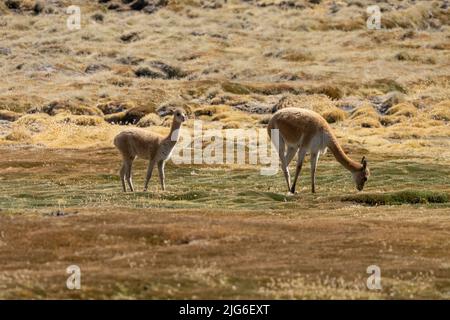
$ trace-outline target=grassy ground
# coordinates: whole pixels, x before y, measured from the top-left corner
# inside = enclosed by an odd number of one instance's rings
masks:
[[[367,29],[367,7],[374,4],[372,0],[272,1],[169,0],[151,14],[118,0],[105,1],[0,0],[0,283],[1,298],[450,298],[450,203],[450,63],[450,19],[448,2],[440,1],[377,1],[382,14],[380,30]],[[281,173],[272,177],[260,176],[259,169],[251,166],[167,166],[167,192],[161,192],[154,176],[149,192],[121,193],[117,174],[120,159],[112,147],[113,137],[130,123],[158,133],[167,132],[171,116],[165,113],[171,106],[184,106],[190,117],[182,129],[192,134],[194,119],[203,121],[205,129],[251,128],[264,130],[273,110],[289,106],[313,109],[326,118],[345,150],[355,159],[367,156],[372,175],[363,193],[356,193],[349,175],[328,155],[320,159],[317,182],[318,194],[310,194],[309,170],[306,165],[296,196],[287,195]],[[66,290],[66,268],[75,263],[82,269],[82,290]],[[381,268],[382,291],[371,291],[366,288],[367,266],[374,264]],[[67,27],[67,6],[80,5],[81,29],[72,31]],[[145,162],[136,161],[134,180],[137,190],[142,190]]]
[[[449,203],[430,203],[371,206],[341,201],[346,197],[357,194],[347,173],[328,156],[321,160],[318,172],[318,194],[312,195],[309,190],[309,175],[306,169],[302,176],[300,192],[292,197],[286,194],[281,173],[272,177],[261,176],[256,168],[210,167],[197,166],[189,167],[169,165],[167,172],[167,192],[161,192],[155,177],[148,193],[122,194],[116,172],[120,161],[113,149],[72,150],[24,148],[5,148],[0,163],[1,182],[0,191],[0,289],[2,298],[308,298],[450,298]],[[418,191],[427,190],[432,193],[449,193],[449,165],[426,162],[375,158],[372,162],[372,177],[362,195],[384,197],[400,190]],[[82,271],[82,290],[72,292],[64,287],[67,276],[65,268],[73,263],[79,265]],[[373,264],[380,266],[382,273],[382,291],[371,291],[366,288],[366,268]],[[142,187],[145,163],[137,160],[134,179],[138,190]]]

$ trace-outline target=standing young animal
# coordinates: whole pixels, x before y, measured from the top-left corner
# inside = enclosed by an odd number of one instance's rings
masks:
[[[362,158],[361,163],[355,162],[347,156],[339,144],[329,125],[324,118],[315,112],[310,110],[298,108],[284,108],[275,113],[269,122],[268,127],[269,136],[271,136],[272,129],[279,129],[278,151],[281,162],[281,166],[290,192],[294,193],[298,177],[300,173],[305,156],[309,150],[311,158],[311,168],[312,192],[315,193],[315,176],[318,159],[320,154],[325,154],[328,147],[339,163],[345,168],[351,172],[357,189],[361,191],[370,174],[365,157]],[[297,151],[298,157],[294,181],[291,186],[288,166]]]
[[[120,172],[120,178],[122,183],[123,191],[126,192],[125,180],[127,181],[130,191],[134,191],[131,174],[132,163],[136,157],[149,160],[148,168],[145,182],[144,191],[147,191],[149,181],[151,178],[153,169],[156,163],[158,166],[158,171],[162,190],[165,190],[165,175],[164,171],[165,163],[170,157],[173,149],[179,138],[179,130],[183,122],[188,118],[182,109],[175,110],[171,127],[169,134],[165,137],[149,132],[143,129],[134,128],[126,130],[118,134],[114,139],[114,144],[121,153],[123,159],[123,163]]]

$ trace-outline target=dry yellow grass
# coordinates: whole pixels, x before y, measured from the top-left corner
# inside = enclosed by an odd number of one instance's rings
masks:
[[[3,155],[0,159],[0,221],[6,236],[0,236],[0,298],[399,298],[448,298],[448,206],[435,204],[369,207],[340,201],[339,197],[353,193],[351,181],[327,153],[319,164],[320,195],[310,195],[303,171],[300,194],[290,197],[282,193],[282,176],[261,177],[253,165],[210,166],[168,166],[168,192],[162,193],[156,187],[149,193],[119,194],[118,172],[120,157],[111,145],[114,136],[132,124],[157,133],[168,134],[172,117],[166,111],[175,106],[184,106],[191,117],[183,127],[185,134],[193,133],[193,120],[202,120],[205,129],[264,128],[274,110],[290,106],[312,109],[327,119],[346,151],[354,158],[366,155],[373,173],[367,187],[375,196],[411,188],[449,193],[448,170],[450,162],[450,76],[449,16],[441,1],[377,1],[382,10],[382,30],[368,30],[366,7],[374,1],[332,1],[230,0],[208,9],[212,1],[174,0],[151,15],[131,9],[122,1],[114,1],[127,11],[108,10],[97,1],[77,0],[82,10],[81,30],[68,30],[66,9],[73,1],[42,1],[42,12],[34,10],[35,0],[16,1],[20,6],[13,11],[0,0],[0,145]],[[84,291],[66,293],[60,290],[66,280],[65,267],[82,256]],[[375,259],[383,265],[383,292],[375,293],[365,290],[366,269]],[[136,161],[137,184],[141,184],[146,164]],[[63,207],[65,217],[52,216],[56,207]]]
[[[445,100],[433,106],[431,111],[431,115],[433,119],[437,120],[450,121],[450,102],[449,100]]]

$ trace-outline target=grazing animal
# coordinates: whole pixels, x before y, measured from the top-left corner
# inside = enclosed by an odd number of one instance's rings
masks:
[[[269,122],[268,127],[268,133],[271,137],[271,129],[279,129],[279,138],[278,151],[281,162],[281,166],[287,183],[288,189],[291,193],[295,193],[296,184],[306,154],[309,150],[311,158],[311,178],[312,192],[315,193],[315,176],[317,163],[320,155],[326,153],[327,148],[329,148],[339,163],[351,173],[357,189],[361,191],[367,181],[370,174],[365,157],[363,157],[360,163],[354,161],[347,156],[341,147],[333,133],[331,128],[324,118],[314,111],[298,108],[287,108],[279,110],[275,113]],[[288,166],[294,156],[298,151],[298,157],[294,180],[291,186]]]
[[[120,172],[120,177],[122,184],[123,191],[126,192],[126,188],[125,181],[126,181],[132,193],[134,190],[131,174],[132,164],[135,158],[138,157],[149,161],[145,182],[144,191],[147,191],[149,181],[151,178],[154,166],[157,164],[160,181],[162,190],[165,190],[165,175],[164,171],[165,163],[170,157],[171,153],[179,138],[179,130],[182,124],[187,118],[186,113],[180,109],[176,109],[173,113],[173,120],[169,134],[165,137],[147,131],[143,129],[134,128],[123,131],[114,138],[114,144],[120,152],[123,158],[123,163]]]

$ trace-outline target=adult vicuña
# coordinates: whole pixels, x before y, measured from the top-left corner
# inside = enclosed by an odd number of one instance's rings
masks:
[[[165,190],[165,175],[164,171],[165,163],[170,157],[171,153],[179,138],[179,130],[182,124],[187,118],[186,113],[180,109],[176,109],[173,113],[173,120],[169,134],[165,137],[147,131],[143,129],[134,128],[123,131],[116,136],[114,140],[114,144],[121,153],[123,158],[123,163],[120,172],[120,176],[124,193],[126,190],[125,179],[132,193],[134,190],[131,174],[132,163],[136,157],[149,160],[148,168],[145,182],[144,191],[147,190],[149,181],[151,178],[154,166],[158,164],[158,171],[162,190]]]
[[[347,156],[339,144],[329,125],[324,118],[314,111],[298,108],[287,108],[279,110],[275,113],[269,122],[268,127],[269,137],[272,133],[272,129],[279,129],[279,137],[278,152],[280,157],[282,169],[290,192],[294,193],[298,177],[300,173],[305,156],[309,150],[311,158],[311,172],[312,192],[315,193],[315,176],[318,159],[320,154],[325,154],[328,147],[339,163],[345,168],[351,172],[357,189],[361,191],[370,174],[365,157],[362,158],[361,163],[355,162]],[[297,151],[298,157],[294,181],[291,186],[288,166]]]

